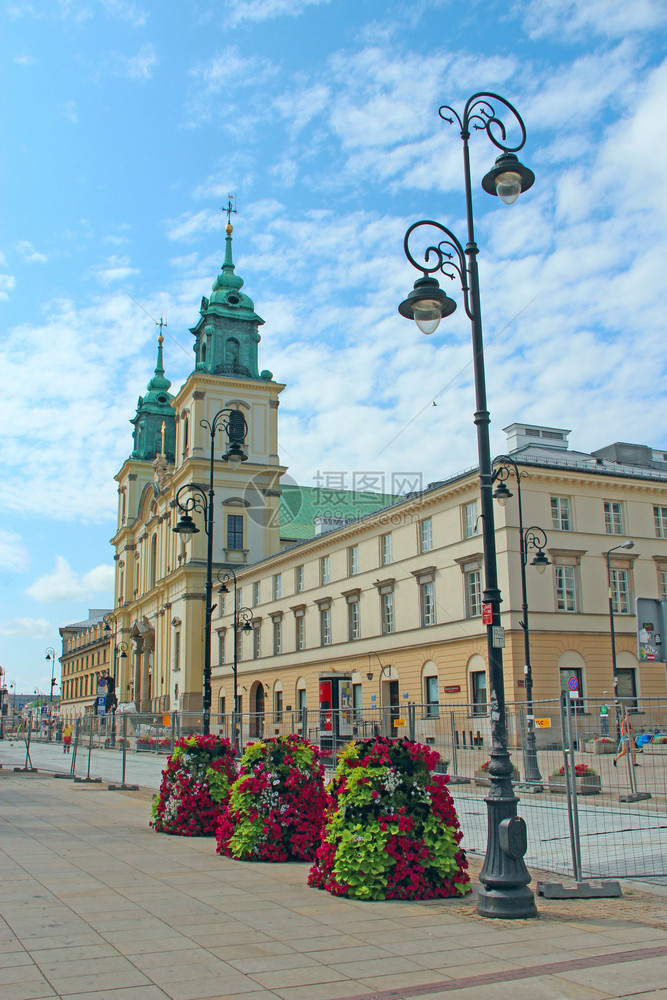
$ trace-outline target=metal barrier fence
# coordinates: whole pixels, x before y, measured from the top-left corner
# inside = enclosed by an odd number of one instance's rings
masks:
[[[534,702],[536,758],[539,779],[531,772],[526,782],[528,720],[525,702],[506,705],[508,740],[514,765],[519,811],[528,825],[527,865],[577,878],[604,877],[667,880],[667,699],[642,699],[638,705],[624,705],[617,719],[615,706],[592,698],[561,704],[555,700]],[[408,703],[398,706],[320,712],[311,710],[211,716],[210,732],[231,739],[239,748],[259,738],[297,733],[320,745],[330,775],[341,748],[353,739],[406,736],[433,747],[441,754],[464,833],[463,845],[468,851],[483,854],[486,848],[488,775],[485,770],[490,748],[490,721],[486,706],[470,705],[437,706]],[[42,755],[55,762],[55,770],[85,782],[101,778],[122,787],[131,784],[157,789],[169,754],[181,736],[202,732],[202,714],[143,715],[119,712],[115,717],[84,716],[77,721],[70,754],[60,743],[48,742],[33,732],[26,754],[26,766],[43,767]],[[614,766],[622,720],[627,717],[636,741]]]

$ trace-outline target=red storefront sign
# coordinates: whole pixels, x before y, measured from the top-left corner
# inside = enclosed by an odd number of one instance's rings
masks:
[[[492,625],[492,605],[489,603],[484,603],[482,606],[482,621],[484,625]]]
[[[445,685],[444,688],[444,693],[449,694],[460,693],[461,689],[460,685]]]

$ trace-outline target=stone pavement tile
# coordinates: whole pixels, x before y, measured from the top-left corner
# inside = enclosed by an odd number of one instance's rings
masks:
[[[363,937],[368,933],[392,932],[400,928],[400,921],[389,919],[379,916],[373,919],[366,918],[358,920],[347,919],[334,921],[324,917],[321,922],[323,928],[319,933],[324,933],[326,929],[341,927],[345,932],[354,936]]]
[[[211,998],[207,998],[207,1000],[276,1000],[276,995],[273,991],[259,989],[252,992],[239,994],[239,993],[232,994],[226,993],[217,995]]]
[[[101,976],[106,973],[120,974],[136,972],[135,966],[127,959],[117,953],[112,957],[90,958],[71,960],[66,952],[36,963],[37,967],[52,984],[58,979],[69,978],[81,976]]]
[[[37,935],[22,939],[25,948],[30,952],[34,950],[43,950],[53,948],[68,948],[72,946],[95,945],[107,944],[104,938],[89,929],[88,931],[55,935]]]
[[[478,976],[496,973],[509,972],[521,968],[518,964],[510,960],[504,960],[496,958],[487,958],[474,949],[465,962],[459,965],[447,965],[432,969],[436,981],[441,978],[462,979],[472,976]],[[514,990],[514,982],[510,988]]]
[[[3,1000],[42,1000],[42,998],[48,998],[57,997],[56,993],[43,977],[39,979],[27,979],[17,983],[9,983],[2,986],[2,996]]]
[[[204,948],[209,949],[247,943],[258,944],[273,941],[274,938],[257,930],[235,922],[231,923],[226,921],[219,929],[209,929],[206,933],[198,930],[191,933],[186,930],[182,939],[190,942],[190,946],[194,943]]]
[[[511,992],[512,1000],[610,1000],[613,994],[576,985],[558,982],[555,977],[545,976],[533,979],[503,984],[502,988],[503,992]],[[429,991],[427,1000],[498,1000],[499,988],[497,984],[492,983],[447,990],[433,993]],[[419,994],[413,999],[418,1000]]]
[[[146,953],[142,953],[132,956],[132,964],[150,977],[151,971],[155,969],[159,970],[169,966],[182,966],[189,965],[191,970],[199,967],[198,962],[207,962],[213,967],[223,960],[204,949],[191,947],[181,950],[159,950],[159,942],[153,942],[156,950]]]
[[[154,964],[148,969],[142,967],[141,971],[152,982],[166,989],[171,985],[193,984],[202,981],[211,981],[220,982],[236,972],[230,965],[218,960],[209,961],[198,957],[195,961],[175,962],[166,954],[161,965]]]
[[[0,969],[21,967],[33,964],[33,959],[24,949],[18,949],[8,952],[0,945]]]
[[[309,946],[305,950],[305,954],[310,954],[322,963],[333,966],[346,961],[360,961],[377,959],[390,960],[394,958],[387,950],[374,946],[361,944],[356,947],[347,947],[343,946],[311,952]]]
[[[629,925],[623,928],[605,928],[604,932],[606,937],[610,937],[617,941],[630,943],[635,942],[643,942],[648,941],[663,942],[667,942],[667,929],[648,926]]]
[[[96,945],[73,946],[66,948],[55,948],[32,950],[30,956],[40,968],[46,966],[51,960],[64,961],[76,961],[114,957],[120,957],[120,952],[111,945],[104,942]]]
[[[187,949],[192,948],[192,942],[187,938],[181,936],[173,937],[154,935],[145,935],[139,934],[131,935],[125,932],[108,934],[108,942],[116,948],[121,953],[129,957],[140,954],[155,951],[159,948],[163,948],[164,952]]]
[[[368,987],[357,981],[347,980],[325,984],[313,984],[304,986],[288,987],[272,986],[273,995],[285,1000],[346,1000],[346,998],[362,995],[369,992]]]
[[[230,962],[239,957],[249,958],[276,955],[293,955],[297,953],[289,946],[280,942],[268,941],[260,943],[241,942],[237,944],[218,947],[208,948],[208,952],[225,961]]]
[[[48,982],[36,966],[32,965],[27,967],[23,966],[4,968],[0,971],[0,986],[4,987],[18,983],[45,984],[48,986]]]
[[[667,981],[667,955],[616,964],[607,968],[580,969],[558,973],[555,978],[564,982],[605,990],[613,996],[623,996],[635,993],[638,987],[646,991],[664,988]]]
[[[377,944],[383,943],[385,950],[393,954],[407,957],[440,952],[444,959],[449,952],[457,952],[463,950],[463,943],[460,938],[452,941],[445,941],[439,938],[427,937],[422,936],[416,939],[386,941],[382,942],[382,936],[378,935],[374,937]]]
[[[436,975],[430,970],[423,970],[419,972],[403,972],[399,974],[394,974],[365,977],[359,981],[364,984],[366,989],[371,989],[382,991],[397,991],[398,997],[401,997],[400,989],[410,986],[428,985],[448,979],[440,974]]]
[[[551,944],[545,941],[534,940],[513,942],[509,949],[507,944],[497,945],[489,945],[484,941],[480,941],[480,949],[487,955],[494,957],[503,958],[507,957],[509,951],[513,960],[517,960],[523,957],[542,956],[549,962],[570,960],[573,956],[570,952],[566,952],[559,943]],[[555,958],[556,954],[564,954],[566,958]]]
[[[653,991],[640,993],[631,995],[632,1000],[667,1000],[667,988]]]
[[[251,977],[260,985],[278,992],[280,988],[295,986],[307,986],[312,989],[318,984],[328,983],[347,980],[349,977],[323,965],[318,965],[300,969],[286,970],[278,972],[256,973]]]
[[[331,928],[324,928],[325,934],[320,937],[309,937],[303,941],[307,941],[307,945],[303,950],[309,954],[315,954],[319,951],[352,947],[359,947],[364,946],[367,942],[357,937],[353,937],[344,933],[325,933]]]
[[[139,987],[131,987],[115,989],[111,992],[107,990],[88,992],[68,995],[66,1000],[167,1000],[167,995],[157,987],[153,985]]]
[[[52,985],[59,995],[66,996],[77,993],[83,993],[95,991],[114,991],[126,987],[133,987],[151,985],[150,980],[136,969],[125,970],[118,972],[96,973],[93,959],[88,965],[88,971],[84,974],[68,976],[66,967],[60,973],[52,974],[49,978]]]
[[[160,986],[166,995],[174,1000],[207,1000],[211,998],[220,996],[220,991],[241,994],[258,990],[258,982],[239,974],[228,974],[223,977],[193,979],[189,982],[176,983],[163,981],[156,979],[156,985]],[[113,1000],[117,1000],[114,993]]]
[[[246,975],[253,976],[257,972],[261,973],[311,967],[317,967],[320,963],[314,958],[292,952],[291,954],[259,957],[250,957],[240,956],[229,961],[229,965]]]
[[[440,948],[437,943],[432,943],[432,950],[423,952],[414,952],[410,953],[411,959],[419,966],[432,969],[444,968],[447,963],[456,966],[471,961],[472,956],[478,952],[477,947],[473,950],[469,947],[461,947],[460,941],[458,947],[451,949],[444,949]]]
[[[339,962],[328,967],[334,971],[350,978],[359,979],[371,976],[377,975],[415,971],[422,971],[423,967],[405,958],[398,956],[389,956],[385,958],[357,961]]]

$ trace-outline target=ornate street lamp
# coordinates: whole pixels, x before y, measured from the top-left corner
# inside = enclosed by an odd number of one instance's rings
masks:
[[[179,489],[175,498],[181,514],[179,522],[172,530],[187,539],[199,531],[190,515],[190,511],[202,512],[204,516],[204,528],[207,535],[207,563],[205,601],[205,640],[203,682],[203,709],[202,718],[204,735],[210,735],[211,693],[211,619],[213,608],[211,603],[212,585],[214,505],[214,491],[213,487],[216,432],[221,429],[227,432],[229,446],[222,459],[235,469],[249,459],[242,448],[247,432],[247,424],[243,415],[239,410],[228,408],[217,411],[211,423],[206,419],[200,420],[200,426],[209,432],[210,440],[210,476],[208,496],[201,487],[195,484],[186,484]],[[182,503],[179,497],[186,492],[193,494]]]
[[[468,239],[465,250],[454,233],[438,222],[423,220],[410,226],[405,235],[404,248],[407,259],[422,274],[405,301],[398,306],[400,314],[415,321],[423,333],[432,334],[441,320],[455,311],[456,303],[441,290],[433,274],[438,271],[451,279],[457,276],[461,283],[465,311],[471,322],[476,405],[474,419],[477,429],[485,585],[483,600],[491,608],[491,623],[486,627],[489,666],[491,743],[489,773],[491,785],[487,799],[487,850],[481,874],[477,910],[482,916],[512,918],[535,916],[537,912],[533,893],[528,888],[530,877],[523,860],[527,843],[525,822],[517,815],[517,800],[511,784],[512,766],[508,750],[501,640],[494,631],[500,624],[500,593],[498,589],[489,433],[489,413],[487,408],[478,268],[474,229],[469,149],[470,129],[482,130],[501,152],[494,167],[483,179],[482,185],[487,192],[510,204],[534,183],[534,173],[523,166],[515,155],[525,145],[526,133],[524,123],[516,109],[505,99],[493,93],[479,92],[467,101],[462,118],[452,107],[444,106],[439,109],[440,117],[451,123],[457,120],[462,138]],[[423,252],[423,263],[418,262],[409,251],[411,234],[427,226],[438,234]],[[520,130],[520,141],[515,145],[508,145],[505,125],[496,115],[494,105],[497,101],[511,113]]]
[[[47,741],[51,742],[52,736],[53,704],[53,689],[57,682],[54,675],[55,669],[56,655],[54,647],[47,647],[45,651],[45,660],[51,663],[52,670],[50,686],[49,709],[49,719],[47,735]]]
[[[253,614],[250,609],[238,606],[237,593],[237,578],[233,569],[229,568],[224,573],[218,572],[217,579],[221,585],[218,592],[223,595],[230,593],[226,584],[233,581],[233,717],[232,724],[233,744],[236,751],[240,751],[238,736],[239,719],[238,704],[238,632],[253,632],[252,622]]]
[[[608,590],[608,603],[610,626],[613,678],[614,698],[616,721],[616,736],[617,742],[620,742],[620,723],[621,709],[617,691],[618,679],[615,637],[614,612],[614,592],[611,580],[611,573],[610,558],[612,553],[620,549],[632,549],[635,541],[629,540],[612,548],[605,553],[606,559]]]
[[[493,481],[498,481],[493,495],[502,507],[512,495],[505,482],[513,474],[516,480],[518,503],[523,620],[519,622],[524,634],[524,650],[525,660],[524,671],[526,695],[527,719],[524,784],[541,789],[542,777],[538,767],[533,704],[533,685],[530,652],[529,619],[526,578],[526,567],[530,550],[536,552],[530,564],[534,566],[539,574],[543,574],[550,562],[544,553],[547,543],[547,536],[543,529],[535,526],[525,529],[523,523],[521,488],[521,478],[527,476],[527,472],[521,472],[515,460],[508,456],[502,456],[496,460],[497,466],[493,474]]]

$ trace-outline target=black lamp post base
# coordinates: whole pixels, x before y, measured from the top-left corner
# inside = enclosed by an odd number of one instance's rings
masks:
[[[537,916],[537,908],[533,892],[526,886],[504,887],[500,889],[491,889],[480,885],[476,908],[477,913],[487,918],[520,919],[532,918]]]

